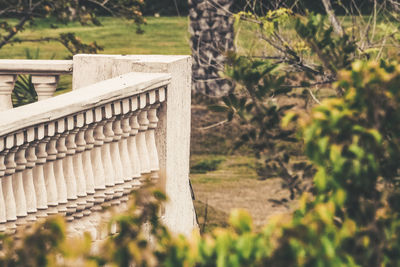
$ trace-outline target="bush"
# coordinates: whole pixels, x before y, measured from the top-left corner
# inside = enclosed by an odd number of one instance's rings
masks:
[[[397,176],[400,151],[400,64],[393,62],[356,61],[350,70],[339,71],[339,81],[334,85],[342,88],[345,93],[343,97],[326,99],[312,111],[311,118],[291,113],[284,121],[296,119],[301,125],[307,155],[318,171],[314,178],[316,192],[314,196],[304,193],[297,209],[292,215],[284,215],[271,220],[259,233],[253,230],[250,216],[246,212],[236,211],[231,214],[229,227],[216,229],[212,233],[201,236],[196,232],[190,240],[182,236],[172,236],[160,222],[158,216],[159,204],[166,199],[159,191],[140,191],[127,214],[115,217],[112,223],[117,223],[119,231],[115,236],[110,237],[100,254],[91,254],[88,246],[65,246],[63,222],[51,219],[23,238],[20,245],[9,239],[3,238],[0,260],[3,266],[41,266],[58,264],[63,257],[71,262],[84,260],[92,266],[111,264],[119,266],[234,266],[398,266],[400,262],[400,193]],[[150,245],[144,233],[146,221],[150,226],[149,234],[155,245]],[[84,240],[84,244],[91,244]]]

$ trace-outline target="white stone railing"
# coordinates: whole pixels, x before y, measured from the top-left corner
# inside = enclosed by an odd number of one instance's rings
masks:
[[[23,74],[32,74],[32,84],[34,85],[39,101],[52,97],[56,89],[59,80],[59,76],[65,74],[72,74],[73,64],[73,60],[0,60],[0,111],[9,109],[13,107],[11,96],[18,75]]]
[[[144,176],[159,180],[160,187],[164,188],[171,201],[166,204],[163,219],[172,231],[187,234],[196,226],[188,182],[189,160],[190,110],[190,58],[186,56],[136,56],[76,55],[73,61],[27,61],[0,60],[0,104],[4,111],[0,112],[0,231],[10,232],[53,214],[64,214],[68,221],[79,221],[91,217],[104,207],[121,204],[127,201],[127,195],[131,190],[139,187]],[[31,74],[40,101],[16,108],[10,106],[13,84],[18,74]],[[73,67],[73,92],[49,98],[54,92],[59,75],[71,73]]]
[[[127,194],[140,185],[140,178],[149,173],[155,179],[159,170],[158,157],[155,138],[155,130],[158,122],[157,109],[165,102],[167,86],[171,80],[169,74],[130,73],[118,77],[94,84],[85,88],[21,107],[0,112],[0,231],[13,231],[19,226],[25,226],[29,223],[52,214],[66,215],[68,221],[80,218],[106,206],[115,205],[127,200]]]

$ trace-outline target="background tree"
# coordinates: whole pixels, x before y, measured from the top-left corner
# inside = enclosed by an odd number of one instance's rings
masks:
[[[189,15],[190,21],[189,30],[191,34],[191,38],[190,42],[192,50],[193,62],[192,70],[193,74],[193,91],[196,93],[209,96],[219,96],[226,95],[233,87],[232,82],[219,76],[219,73],[223,71],[226,60],[225,54],[229,51],[234,50],[234,30],[231,9],[233,1],[227,0],[189,0]]]

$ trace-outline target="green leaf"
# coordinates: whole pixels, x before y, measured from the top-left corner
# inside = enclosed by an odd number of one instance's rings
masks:
[[[250,215],[246,210],[240,209],[234,209],[231,213],[229,220],[230,225],[239,233],[243,233],[250,232],[252,228],[252,220]]]
[[[285,116],[283,118],[281,124],[283,128],[287,128],[289,124],[290,123],[294,121],[298,118],[298,114],[294,112],[287,112]]]

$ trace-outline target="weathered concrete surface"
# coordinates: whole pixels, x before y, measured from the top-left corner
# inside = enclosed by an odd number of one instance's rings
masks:
[[[77,90],[85,86],[107,79],[131,72],[166,73],[171,74],[171,82],[167,90],[167,102],[162,105],[158,115],[159,119],[159,125],[156,132],[156,138],[161,170],[161,179],[160,183],[169,198],[162,216],[164,221],[172,232],[188,235],[197,227],[189,184],[190,129],[191,85],[191,58],[187,56],[138,55],[119,56],[111,55],[74,55],[73,90]]]

